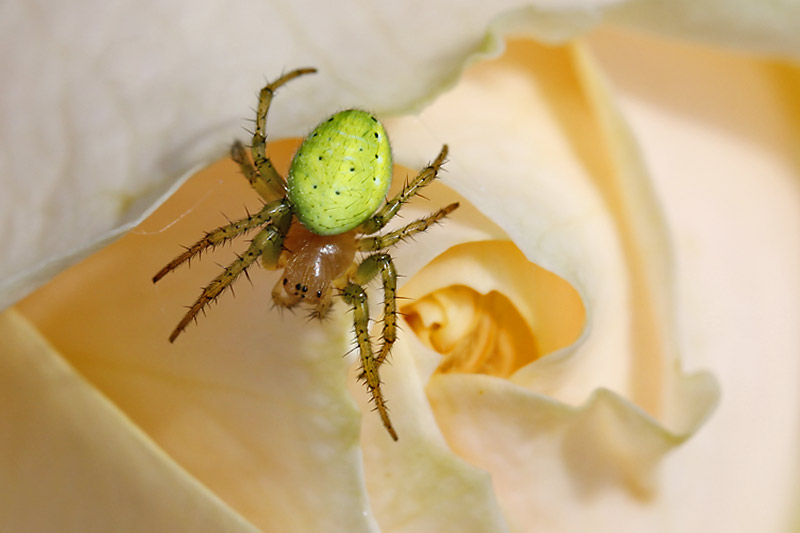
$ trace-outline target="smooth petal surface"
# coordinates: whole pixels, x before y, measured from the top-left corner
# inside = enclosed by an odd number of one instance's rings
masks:
[[[10,310],[0,314],[0,336],[4,340],[0,349],[0,422],[5,429],[0,444],[0,470],[5,481],[0,488],[0,513],[3,529],[11,531],[120,530],[138,531],[207,530],[244,532],[257,530],[178,466],[146,435],[70,366],[17,312]]]
[[[424,153],[434,137],[450,139],[453,160],[461,172],[456,187],[508,233],[529,259],[569,279],[583,296],[592,330],[575,349],[586,350],[587,356],[559,354],[522,371],[514,380],[530,388],[547,387],[546,392],[568,403],[579,404],[599,385],[620,392],[676,429],[689,427],[665,416],[664,399],[670,393],[662,382],[646,382],[652,374],[665,375],[674,369],[668,269],[669,255],[663,227],[649,187],[623,126],[614,116],[602,87],[582,54],[567,48],[548,48],[518,42],[501,60],[477,65],[457,89],[449,93],[417,119],[412,118],[392,124],[399,147],[419,146]],[[458,120],[455,109],[463,109],[468,101],[482,102],[477,112],[486,117],[478,129]],[[475,150],[478,134],[493,140],[481,150]],[[509,159],[517,163],[498,170],[498,166]]]
[[[798,514],[798,455],[800,432],[800,393],[797,385],[800,374],[800,299],[800,165],[797,148],[800,135],[800,75],[796,67],[695,46],[644,39],[633,35],[600,33],[590,43],[613,81],[624,112],[649,164],[675,242],[680,332],[678,340],[686,367],[711,367],[722,387],[722,403],[706,428],[666,462],[664,486],[671,501],[688,512],[673,515],[674,530],[697,531],[705,530],[786,531],[790,513]]]
[[[511,395],[505,382],[483,378],[445,377],[432,380],[427,392],[452,448],[491,472],[502,504],[515,525],[532,524],[543,517],[553,527],[611,527],[618,516],[625,516],[628,525],[671,528],[662,518],[680,489],[648,484],[646,467],[697,427],[714,403],[716,388],[706,375],[681,376],[675,357],[681,349],[673,322],[669,255],[665,232],[637,153],[584,53],[565,57],[566,50],[538,50],[530,44],[506,62],[488,63],[474,69],[457,89],[442,98],[419,118],[394,124],[394,136],[406,147],[415,141],[429,151],[425,144],[446,137],[452,145],[453,160],[461,169],[458,188],[507,232],[530,258],[564,275],[584,294],[591,330],[577,352],[566,352],[545,358],[518,372],[513,381],[536,390],[537,386],[568,404],[579,405],[590,398],[590,392],[604,386],[647,410],[664,425],[661,429],[614,396],[602,392],[592,395],[585,412],[595,418],[574,442],[583,442],[596,451],[580,450],[584,467],[600,459],[591,469],[566,469],[553,473],[554,457],[571,447],[556,433],[543,441],[551,452],[533,447],[534,430],[528,435],[504,435],[502,429],[526,427],[523,421],[538,409]],[[779,432],[785,436],[767,447],[776,452],[770,479],[779,482],[765,497],[772,500],[760,513],[754,513],[753,525],[769,515],[772,525],[784,523],[797,469],[790,449],[796,449],[797,402],[794,393],[787,393],[797,374],[788,359],[797,335],[783,330],[775,344],[776,366],[784,376],[778,382],[786,393],[775,397],[775,404],[736,387],[739,400],[752,406],[760,405],[776,414],[769,419],[785,427]],[[755,124],[776,126],[778,158],[766,164],[784,166],[785,177],[770,187],[784,194],[774,234],[784,234],[797,218],[796,168],[777,161],[791,153],[782,139],[794,138],[795,109],[789,100],[780,104],[784,117],[772,113]],[[475,132],[468,127],[466,118],[448,123],[441,118],[480,101],[468,116],[485,113],[480,134],[498,143],[482,150],[458,151]],[[774,255],[773,263],[783,274],[768,277],[780,287],[797,265],[797,240],[780,241],[787,255]],[[737,499],[730,493],[718,499],[712,495],[724,492],[724,484],[708,491],[707,503],[720,510],[713,517]],[[673,516],[674,523],[690,523],[694,529],[708,515],[691,506],[693,516]],[[684,161],[667,136],[658,140],[670,161]],[[760,86],[759,69],[745,66],[738,78]],[[504,168],[503,181],[488,181],[508,159],[527,162],[513,169]],[[764,99],[781,103],[784,89],[765,85]],[[770,301],[794,317],[796,306],[786,299]],[[555,511],[553,502],[580,502],[580,509]],[[731,339],[747,329],[743,324],[718,336]],[[546,470],[548,482],[544,487],[530,481]],[[758,468],[759,462],[741,459],[742,469]],[[724,167],[703,166],[704,172],[724,174]],[[763,411],[749,420],[754,426],[763,426]],[[737,112],[733,108],[712,116],[724,119]],[[523,199],[529,184],[538,194]],[[715,160],[736,161],[718,151]],[[569,187],[569,180],[583,179],[584,185]],[[773,389],[767,376],[759,390]],[[743,429],[728,427],[729,438]],[[645,439],[627,450],[622,444]],[[695,294],[703,294],[695,280],[692,287]],[[684,172],[695,183],[697,172]],[[490,435],[487,442],[469,438]],[[765,307],[758,316],[773,316]],[[601,465],[617,465],[603,473]],[[732,96],[740,108],[745,100]],[[689,123],[698,128],[706,126],[694,120]],[[520,415],[506,422],[497,418]],[[547,502],[541,509],[530,502]],[[711,125],[709,135],[717,133],[717,126]],[[598,486],[612,487],[595,494]],[[742,78],[745,71],[756,78]]]
[[[800,59],[800,32],[797,27],[800,16],[800,4],[793,0],[750,1],[744,0],[647,0],[623,3],[605,13],[605,20],[616,25],[626,25],[640,30],[726,46],[731,48],[787,57],[796,60]]]

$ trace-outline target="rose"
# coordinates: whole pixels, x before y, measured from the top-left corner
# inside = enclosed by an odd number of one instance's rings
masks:
[[[392,366],[385,371],[394,417],[407,429],[396,448],[380,441],[368,416],[362,442],[372,511],[387,531],[402,520],[420,526],[458,527],[458,519],[482,530],[507,521],[520,528],[662,522],[665,508],[676,525],[696,526],[702,515],[714,514],[714,500],[704,500],[703,512],[681,505],[681,492],[690,484],[712,482],[731,468],[730,460],[718,471],[705,466],[714,457],[697,452],[703,432],[681,449],[666,464],[672,467],[648,480],[649,469],[676,439],[638,413],[633,405],[603,391],[589,404],[606,410],[576,412],[565,405],[580,405],[601,384],[623,395],[637,396],[621,377],[634,370],[631,357],[609,357],[623,345],[612,342],[620,327],[612,310],[632,316],[624,304],[609,308],[622,291],[633,287],[630,255],[649,265],[638,272],[651,323],[666,340],[652,344],[664,352],[676,333],[669,324],[668,274],[658,273],[665,244],[645,253],[629,253],[627,261],[619,241],[652,246],[664,237],[645,181],[635,179],[641,167],[626,151],[632,146],[583,48],[543,51],[534,44],[496,64],[478,66],[460,86],[429,108],[420,120],[399,121],[390,126],[400,157],[418,166],[446,139],[454,149],[449,174],[444,178],[500,224],[529,257],[567,277],[582,293],[593,329],[575,349],[592,351],[582,357],[566,354],[545,369],[532,367],[517,383],[566,403],[546,402],[506,383],[477,376],[435,376],[428,385],[429,410],[421,389],[435,359],[408,336],[417,354],[413,365],[408,346],[398,345]],[[347,531],[371,526],[354,438],[359,418],[343,391],[340,356],[347,341],[347,324],[343,318],[326,325],[324,333],[291,319],[263,321],[264,293],[239,290],[239,298],[210,316],[177,356],[156,333],[164,319],[163,308],[174,308],[209,275],[198,272],[197,281],[176,278],[171,287],[158,289],[153,302],[136,291],[135,278],[122,271],[93,270],[93,282],[76,291],[73,273],[67,273],[60,286],[36,296],[22,306],[26,313],[68,357],[70,362],[156,439],[161,448],[243,515],[266,528],[319,528],[334,523]],[[49,486],[71,512],[82,509],[100,523],[166,524],[191,520],[228,529],[242,522],[217,500],[201,490],[45,348],[18,318],[7,318],[9,392],[27,400],[14,423],[17,457],[22,443],[63,455],[46,474],[19,478],[17,517],[36,504],[30,487]],[[451,221],[412,254],[403,255],[405,272],[412,272],[452,242],[498,236],[498,229],[470,218]],[[738,526],[746,518],[778,525],[792,478],[782,478],[753,512],[729,513]],[[665,126],[633,104],[625,107],[647,157]],[[709,407],[683,390],[664,396],[677,405],[672,414],[684,414],[690,431]],[[604,227],[552,236],[563,211],[592,216]],[[157,263],[174,248],[175,236],[165,239],[163,253],[151,241],[122,263],[146,271],[143,259]],[[498,262],[482,261],[474,253],[458,257],[489,281],[473,276],[474,284],[489,284]],[[425,273],[408,284],[422,295],[453,280]],[[498,461],[486,451],[486,435],[504,450],[527,451],[518,462]],[[456,458],[438,438],[434,412],[452,449],[490,471],[496,494],[486,475]],[[740,426],[713,433],[721,449],[739,451]],[[219,212],[220,196],[237,185],[205,186],[201,195],[214,191],[212,201],[189,210]],[[607,188],[580,180],[604,175],[603,164],[626,171],[608,172],[626,186]],[[771,483],[791,452],[792,438],[782,439],[784,452],[764,470]],[[97,500],[110,495],[104,483],[110,483],[127,497],[118,506],[102,505],[98,513]],[[176,217],[170,214],[132,237],[150,239]],[[580,142],[582,128],[595,127],[599,155]],[[597,196],[622,204],[622,217],[605,213]],[[493,403],[476,402],[469,391],[485,384]],[[779,414],[797,406],[784,396],[768,407]],[[72,487],[65,499],[61,484],[86,476],[87,486]],[[589,110],[595,119],[569,121],[568,111]],[[784,381],[769,379],[769,386],[791,391],[790,366]],[[601,361],[596,373],[580,369],[576,359]],[[128,517],[133,502],[146,502],[149,512]],[[503,288],[525,308],[521,287]],[[470,401],[486,419],[448,400]],[[797,210],[788,200],[776,227]],[[118,314],[106,311],[127,302],[123,328]],[[621,226],[645,234],[623,236],[608,227]],[[504,168],[504,181],[495,184],[485,176]],[[91,318],[90,339],[74,327]],[[57,504],[37,516],[64,517]],[[597,430],[598,419],[626,423]],[[684,280],[696,283],[690,268],[678,271]],[[549,420],[554,432],[542,436],[542,420]],[[736,501],[735,490],[721,497],[724,505]],[[313,387],[298,388],[298,381],[312,377]],[[71,297],[102,286],[93,297]],[[275,362],[275,354],[283,351],[294,358]],[[525,473],[547,471],[546,482]],[[679,372],[661,374],[681,385]],[[779,257],[777,249],[761,246],[756,249]],[[788,353],[780,344],[767,357]],[[292,494],[291,505],[280,505],[283,494]],[[510,261],[501,264],[523,269],[531,266]],[[99,283],[100,276],[117,277],[114,283]],[[760,286],[755,294],[781,294]],[[537,446],[537,455],[514,444]],[[69,468],[81,467],[81,476],[69,476]],[[618,222],[647,221],[644,228]],[[150,476],[157,476],[160,491],[154,491]],[[210,224],[191,224],[193,234]],[[702,357],[703,349],[680,350]],[[601,53],[608,40],[594,40]],[[187,517],[188,501],[198,512]],[[43,428],[56,434],[42,439]],[[791,254],[781,263],[791,268]]]

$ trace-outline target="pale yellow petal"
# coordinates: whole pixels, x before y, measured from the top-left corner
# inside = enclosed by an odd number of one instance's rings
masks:
[[[442,531],[461,531],[468,533],[509,532],[506,518],[501,511],[494,481],[487,472],[459,457],[443,439],[425,392],[425,378],[419,371],[417,357],[424,348],[414,338],[404,337],[395,344],[391,361],[381,367],[382,388],[388,400],[391,417],[399,435],[398,442],[391,441],[377,416],[369,411],[370,406],[362,389],[355,382],[353,373],[351,379],[351,387],[364,412],[361,442],[367,486],[373,511],[383,531],[391,532]]]
[[[625,114],[648,161],[675,241],[681,353],[686,366],[712,368],[722,387],[722,403],[705,428],[670,459],[665,470],[665,494],[676,508],[690,498],[694,506],[676,515],[675,530],[786,530],[790,512],[797,513],[798,457],[800,430],[800,397],[797,382],[800,370],[798,326],[800,319],[800,169],[797,147],[800,136],[800,77],[797,68],[712,49],[621,34],[602,33],[591,41],[603,66],[610,74]]]
[[[236,287],[236,298],[228,293],[172,345],[166,338],[202,286],[233,256],[233,249],[221,250],[153,285],[151,276],[180,249],[179,243],[190,243],[206,229],[225,222],[221,212],[243,214],[245,205],[255,210],[260,202],[230,162],[225,161],[196,176],[137,230],[61,275],[18,305],[56,348],[104,396],[115,404],[170,457],[243,517],[264,530],[321,531],[333,523],[348,531],[373,531],[377,529],[366,497],[358,439],[360,417],[345,387],[351,329],[343,308],[325,323],[309,322],[303,314],[286,313],[283,317],[270,308],[269,291],[277,276],[254,267],[250,273],[255,289],[242,280]]]
[[[0,408],[3,436],[0,440],[0,512],[3,530],[14,531],[119,531],[169,531],[180,530],[253,531],[257,530],[172,460],[119,409],[104,398],[53,349],[19,313],[9,310],[0,315],[0,374],[2,397]]]
[[[105,255],[88,262],[79,282],[68,273],[65,284],[38,295],[22,306],[77,368],[187,470],[255,524],[314,530],[336,522],[351,530],[442,528],[453,524],[479,531],[525,526],[546,518],[559,525],[654,524],[693,482],[693,470],[730,439],[730,425],[667,477],[675,501],[652,496],[661,479],[651,474],[663,454],[692,432],[708,413],[717,391],[706,375],[684,376],[676,365],[685,340],[676,344],[664,232],[637,152],[583,51],[532,48],[504,63],[478,66],[461,86],[417,119],[391,125],[400,161],[423,164],[447,141],[453,149],[446,179],[498,224],[487,223],[466,203],[440,241],[426,235],[398,252],[400,272],[411,274],[453,243],[511,237],[528,257],[572,282],[586,303],[587,330],[577,344],[522,368],[512,382],[476,376],[431,375],[437,355],[410,338],[397,343],[394,364],[383,373],[402,441],[393,448],[375,416],[366,415],[363,437],[365,483],[357,447],[359,415],[343,391],[349,324],[341,314],[322,327],[267,312],[269,275],[213,310],[194,335],[170,348],[164,340],[184,304],[217,268],[211,263],[154,290],[146,281],[179,239],[186,243],[214,224],[190,218],[197,211],[237,213],[246,195],[219,199],[229,184],[212,180],[177,212],[186,215],[185,238],[169,231],[175,213],[131,236],[142,242],[115,258]],[[454,79],[465,59],[493,44],[482,35],[495,6],[484,2],[459,25],[442,25],[440,18],[415,16],[413,27],[432,39],[413,39],[371,17],[338,19],[348,9],[316,10],[299,24],[291,6],[272,18],[226,10],[222,18],[194,5],[187,27],[170,34],[191,41],[194,61],[184,62],[186,47],[153,41],[158,52],[115,46],[82,58],[65,91],[45,94],[22,90],[45,116],[58,115],[56,98],[68,98],[68,109],[89,113],[60,116],[58,127],[25,114],[37,126],[18,139],[23,148],[0,161],[20,183],[28,183],[28,162],[39,161],[41,189],[14,186],[8,210],[14,231],[6,231],[12,277],[0,290],[10,302],[127,221],[133,220],[162,194],[169,180],[196,162],[223,153],[264,74],[307,59],[337,75],[316,101],[310,79],[287,91],[284,112],[276,106],[274,134],[300,133],[329,109],[356,104],[385,112],[415,105]],[[548,302],[527,303],[524,287],[487,283],[481,287],[501,288],[535,326]],[[591,19],[552,16],[551,39],[591,25]],[[781,224],[795,221],[794,189],[781,182]],[[426,59],[407,66],[414,83],[397,85],[393,55]],[[128,86],[142,57],[158,59],[153,79]],[[763,251],[787,271],[797,273],[796,255],[779,256],[779,243]],[[796,467],[779,476],[777,460],[763,477],[783,490]],[[208,24],[235,27],[236,40],[209,39]],[[374,47],[365,47],[354,28],[382,29]],[[797,373],[783,365],[777,370],[782,398]],[[110,90],[85,74],[98,58]],[[796,442],[795,437],[761,450],[783,457]],[[792,318],[797,308],[770,292],[762,310],[776,302]],[[716,352],[691,359],[690,368],[721,362]],[[492,265],[477,261],[475,282],[493,277]],[[675,523],[697,526],[697,514],[676,516]],[[593,11],[578,3],[561,6],[563,13]],[[745,410],[757,402],[746,394],[735,405]],[[301,42],[282,56],[263,52]],[[785,421],[782,403],[774,402],[775,421]],[[784,504],[771,500],[757,520]],[[526,447],[531,432],[550,436]],[[785,358],[790,346],[779,343],[773,352]],[[705,276],[690,288],[703,295]],[[379,82],[364,86],[365,69]],[[432,206],[451,194],[440,188]],[[53,152],[37,151],[41,136]],[[553,483],[530,487],[544,475]],[[357,387],[351,392],[362,402],[365,392]],[[728,248],[720,255],[735,263]],[[456,37],[440,30],[455,27]]]
[[[466,460],[489,471],[502,508],[513,526],[527,527],[540,521],[559,528],[613,527],[615,516],[638,515],[641,524],[653,524],[659,508],[657,467],[665,455],[692,434],[711,411],[718,395],[713,379],[703,374],[687,376],[680,371],[673,319],[669,249],[664,225],[633,139],[619,116],[590,58],[579,48],[547,48],[516,41],[502,59],[471,67],[462,83],[416,119],[403,119],[390,124],[392,132],[411,157],[443,138],[451,144],[451,169],[444,177],[506,232],[528,259],[564,277],[578,290],[586,308],[586,328],[578,341],[523,367],[508,381],[481,376],[433,375],[426,389],[437,421],[451,447]],[[479,291],[499,290],[518,302],[531,292],[519,272],[497,253],[476,253],[471,265],[484,275],[460,275],[462,259],[449,262],[427,285],[447,286],[470,278],[478,280]],[[560,308],[561,302],[542,290],[535,306]],[[530,319],[534,336],[543,335],[541,325]],[[546,471],[547,484],[534,483]],[[408,287],[418,297],[426,292],[412,289],[414,281]],[[516,304],[521,310],[533,304]]]

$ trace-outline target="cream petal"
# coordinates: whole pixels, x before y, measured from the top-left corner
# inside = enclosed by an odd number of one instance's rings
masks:
[[[772,56],[781,55],[796,60],[800,59],[800,5],[792,0],[781,0],[766,2],[757,1],[695,0],[649,0],[622,3],[606,11],[603,16],[608,23],[634,28],[641,31],[726,46],[735,49],[754,51]]]
[[[629,388],[632,373],[640,372],[642,379],[652,370],[672,367],[668,268],[669,252],[656,205],[629,140],[601,91],[601,83],[582,62],[583,56],[567,48],[549,49],[520,41],[503,59],[474,66],[457,89],[444,96],[420,117],[389,122],[392,133],[405,150],[400,156],[416,160],[415,153],[430,153],[437,140],[446,140],[451,145],[452,163],[443,178],[505,230],[528,258],[570,280],[584,298],[592,332],[576,347],[588,356],[558,357],[532,365],[528,376],[518,378],[532,387],[538,387],[540,371],[562,386],[548,391],[564,402],[579,404],[596,388],[602,386],[626,395],[660,415],[658,391],[634,391]],[[630,354],[652,358],[650,367],[637,370]],[[632,331],[642,332],[644,328],[665,328],[637,340]],[[470,102],[481,102],[467,114],[461,112]],[[630,308],[629,297],[639,304],[635,312]],[[566,381],[552,372],[568,374]]]
[[[204,229],[225,221],[220,212],[244,213],[243,203],[257,209],[258,199],[227,160],[194,177],[142,226],[52,281],[17,306],[59,351],[100,393],[120,408],[159,448],[242,517],[263,530],[322,531],[334,524],[348,531],[377,531],[365,490],[358,439],[360,416],[344,384],[350,360],[342,356],[350,350],[350,325],[341,305],[329,321],[309,323],[305,315],[270,311],[269,289],[277,276],[255,267],[249,272],[256,290],[243,281],[236,286],[236,299],[228,293],[172,345],[166,338],[198,291],[220,269],[215,262],[229,263],[235,249],[219,250],[153,286],[150,277],[180,249],[179,242],[193,242]],[[73,431],[91,436],[92,426],[77,424]]]
[[[381,367],[382,388],[389,403],[390,414],[399,436],[398,442],[391,441],[377,416],[365,416],[362,427],[361,446],[364,456],[364,472],[373,511],[383,531],[402,532],[428,531],[501,532],[510,531],[498,501],[493,480],[487,472],[453,454],[435,420],[425,393],[425,383],[418,367],[417,356],[426,349],[412,336],[402,336],[396,344],[390,362]],[[353,393],[365,413],[369,412],[369,404],[361,389],[351,380]]]
[[[464,336],[464,330],[471,326],[462,319],[464,314],[474,312],[470,304],[439,302],[435,309],[419,309],[428,295],[441,295],[443,288],[463,286],[484,295],[496,292],[506,298],[524,321],[524,329],[530,331],[534,337],[532,345],[525,346],[526,353],[513,354],[513,359],[529,361],[572,345],[578,340],[586,324],[585,310],[579,295],[565,280],[527,260],[524,255],[510,240],[484,240],[476,242],[467,242],[452,247],[425,266],[423,270],[402,287],[401,295],[410,301],[400,309],[405,313],[417,312],[433,334]],[[432,360],[418,361],[423,379],[427,380],[442,360],[436,353]],[[499,321],[503,317],[492,317]]]
[[[420,428],[419,401],[426,401],[418,376],[397,384],[391,373],[415,366],[401,341],[386,372],[387,390],[401,442],[379,450],[390,452],[383,458],[363,442],[388,440],[378,418],[364,405],[362,444],[365,467],[357,450],[359,415],[343,384],[351,358],[341,358],[349,349],[351,327],[340,303],[334,317],[321,325],[298,316],[270,311],[266,292],[237,284],[237,298],[222,296],[219,309],[214,308],[171,346],[165,339],[185,305],[219,267],[209,258],[170,276],[153,286],[148,278],[179,249],[176,243],[189,242],[206,228],[225,221],[219,212],[235,213],[258,201],[228,161],[195,176],[147,221],[130,234],[54,280],[19,305],[68,360],[182,466],[253,523],[263,527],[276,523],[293,529],[318,530],[333,521],[350,531],[371,530],[377,521],[384,530],[455,524],[478,531],[505,531],[505,521],[499,511],[488,476],[452,454],[444,444],[430,414]],[[404,276],[458,242],[502,238],[502,232],[468,204],[463,206],[445,223],[397,250],[398,269]],[[402,222],[429,212],[432,207],[460,198],[446,187],[434,184],[405,210]],[[251,274],[255,287],[269,287],[277,277],[254,269]],[[296,143],[279,143],[284,154],[275,158],[284,167]],[[351,376],[352,396],[365,403],[367,394]],[[430,499],[430,491],[447,489],[450,498]],[[379,481],[387,471],[399,480],[387,486]],[[369,503],[364,488],[363,468],[368,470]],[[229,255],[217,250],[213,259],[224,263]],[[125,309],[122,319],[107,309]],[[471,514],[463,512],[464,501],[470,501]],[[416,398],[416,407],[406,410],[406,404]],[[400,494],[405,505],[396,505]]]
[[[390,132],[411,158],[445,139],[451,146],[451,164],[444,178],[505,231],[528,258],[568,279],[582,295],[588,325],[577,343],[520,369],[510,382],[477,376],[436,376],[426,387],[436,418],[450,446],[468,461],[489,471],[511,527],[537,523],[541,519],[559,528],[600,524],[610,528],[616,511],[641,515],[642,524],[652,523],[662,502],[655,498],[659,485],[654,474],[663,456],[693,433],[713,409],[718,393],[714,380],[707,374],[683,375],[677,356],[670,275],[670,252],[665,229],[641,157],[590,57],[580,48],[547,48],[516,41],[501,60],[473,66],[456,89],[442,97],[419,117],[390,122]],[[536,421],[541,412],[554,432],[541,449],[527,447],[528,438],[541,429]],[[481,261],[490,279],[503,279],[486,253]],[[532,484],[542,473],[547,470],[547,489],[537,490]],[[448,276],[437,276],[443,286],[452,282]],[[591,506],[576,491],[595,499]],[[565,447],[575,452],[564,457]]]
[[[672,2],[621,2],[614,0],[591,0],[522,2],[518,0],[437,6],[404,4],[366,11],[340,3],[335,7],[240,2],[234,5],[181,1],[102,4],[86,0],[62,8],[39,9],[28,3],[7,4],[2,13],[0,64],[6,81],[0,102],[4,123],[0,126],[1,212],[6,213],[0,244],[6,253],[0,268],[0,307],[6,307],[49,279],[53,274],[126,231],[154,205],[158,205],[178,177],[221,154],[253,104],[253,87],[290,65],[315,64],[327,72],[327,79],[299,84],[271,118],[272,136],[298,135],[331,109],[355,105],[386,113],[417,108],[455,81],[466,61],[499,51],[501,32],[526,32],[546,41],[562,41],[604,20],[709,38],[739,46],[792,53],[797,50],[796,7],[792,2],[739,2],[734,10],[725,2],[709,1],[689,6]],[[396,83],[398,63],[412,73],[414,83]],[[460,24],[440,24],[442,17],[457,18]],[[416,28],[413,40],[406,37],[408,27]]]
[[[120,530],[141,531],[209,530],[238,532],[257,530],[172,460],[118,409],[104,398],[57,353],[17,311],[8,310],[0,315],[0,375],[2,395],[0,414],[4,436],[0,440],[0,476],[4,480],[0,492],[2,528],[11,531]]]
[[[800,320],[800,168],[797,157],[797,141],[800,136],[800,74],[796,67],[713,49],[616,33],[601,33],[591,40],[592,47],[615,85],[622,109],[653,172],[654,184],[664,204],[667,223],[675,237],[679,344],[687,368],[710,367],[720,382],[723,396],[718,410],[703,430],[669,459],[664,470],[665,497],[674,509],[675,531],[742,530],[786,531],[790,512],[797,514],[800,396],[796,382],[800,372],[798,324]]]

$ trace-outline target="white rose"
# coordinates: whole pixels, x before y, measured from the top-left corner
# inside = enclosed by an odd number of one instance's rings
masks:
[[[408,211],[407,218],[462,195],[466,202],[452,218],[394,252],[407,281],[401,293],[409,322],[381,376],[400,441],[390,441],[349,369],[350,324],[341,301],[332,320],[319,324],[269,310],[270,273],[259,272],[173,345],[165,340],[182,309],[233,251],[222,250],[153,288],[149,278],[177,249],[257,200],[227,160],[195,176],[128,235],[68,270],[0,316],[4,438],[0,440],[0,522],[5,529],[356,531],[775,531],[787,528],[797,512],[799,245],[797,69],[785,62],[607,29],[558,46],[514,39],[500,58],[477,61],[458,76],[465,63],[500,45],[495,33],[483,33],[495,16],[494,30],[522,32],[548,42],[566,39],[605,19],[777,54],[797,55],[797,8],[706,5],[702,20],[691,5],[580,3],[508,11],[518,5],[398,6],[395,12],[318,6],[147,4],[103,6],[85,2],[64,10],[4,7],[1,152],[4,261],[0,262],[0,298],[11,305],[68,265],[135,226],[180,175],[223,153],[254,102],[253,91],[283,68],[316,65],[321,73],[280,91],[270,117],[271,138],[303,134],[331,110],[356,105],[385,115],[423,106],[421,114],[387,119],[397,160],[418,169],[446,142],[452,149],[442,181]],[[285,167],[293,143],[272,146]]]

